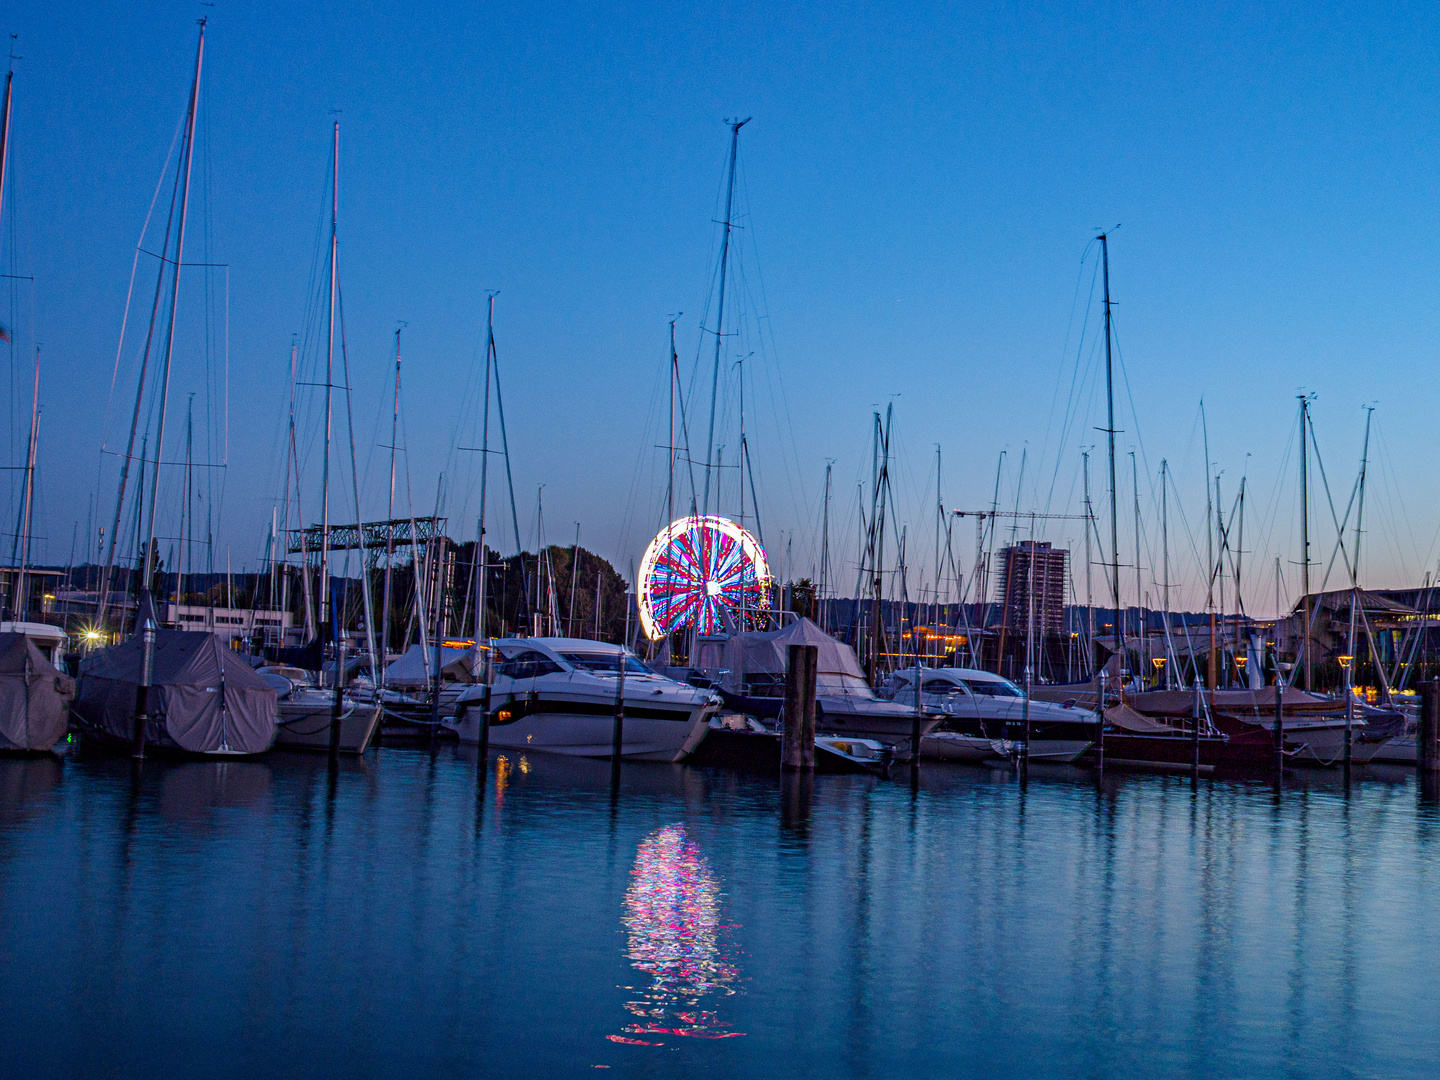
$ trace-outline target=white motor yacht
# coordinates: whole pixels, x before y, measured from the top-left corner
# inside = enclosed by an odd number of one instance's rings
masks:
[[[657,674],[622,646],[584,639],[545,637],[497,640],[494,644],[497,662],[489,693],[489,745],[501,748],[603,758],[611,756],[620,667],[624,663],[624,715],[621,752],[622,759],[672,762],[681,760],[699,745],[721,700],[712,693]],[[463,742],[478,743],[487,687],[478,684],[467,687],[458,699],[454,717],[443,721]]]
[[[922,740],[922,755],[974,761],[1003,756],[1011,749],[1003,740],[1014,740],[1025,717],[1025,691],[1001,676],[977,668],[921,668],[921,705],[923,710],[943,713],[946,718],[939,731]],[[1027,755],[1031,761],[1073,762],[1088,750],[1095,738],[1098,720],[1092,711],[1067,704],[1039,701],[1032,696],[1029,702],[1030,741]],[[885,689],[894,702],[908,704],[914,702],[915,668],[895,671]]]

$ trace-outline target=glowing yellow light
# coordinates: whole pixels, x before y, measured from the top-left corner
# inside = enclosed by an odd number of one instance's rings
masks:
[[[1342,668],[1348,670],[1352,660],[1353,660],[1353,656],[1343,655],[1337,658],[1339,663]]]

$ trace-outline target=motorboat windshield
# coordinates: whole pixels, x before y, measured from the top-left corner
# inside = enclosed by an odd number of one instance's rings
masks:
[[[964,680],[965,686],[973,693],[979,696],[985,696],[1009,698],[1023,698],[1024,694],[1022,690],[1010,681],[1002,679],[979,680],[973,679]]]
[[[601,674],[618,674],[621,659],[623,654],[626,674],[636,676],[656,676],[654,671],[633,655],[616,652],[597,652],[563,651],[559,655],[568,663],[580,671]]]

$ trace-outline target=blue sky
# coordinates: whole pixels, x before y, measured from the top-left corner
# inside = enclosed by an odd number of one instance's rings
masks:
[[[93,518],[101,440],[121,437],[134,389],[123,377],[105,417],[136,242],[186,101],[198,14],[210,15],[188,258],[228,264],[228,446],[214,558],[254,566],[279,492],[291,333],[303,331],[324,218],[332,109],[341,120],[341,264],[366,517],[384,513],[393,330],[404,320],[406,446],[414,512],[432,511],[438,472],[449,476],[448,512],[473,536],[475,454],[473,377],[482,351],[486,289],[498,289],[497,326],[523,541],[534,546],[536,487],[543,483],[547,540],[584,542],[627,569],[661,521],[668,315],[679,310],[679,356],[690,380],[714,272],[729,116],[754,116],[740,137],[740,261],[726,384],[746,354],[747,420],[767,548],[796,575],[813,570],[825,460],[835,460],[832,519],[840,580],[852,574],[857,481],[868,476],[870,412],[895,403],[897,519],[915,533],[909,585],[933,580],[934,445],[943,446],[946,504],[988,506],[1003,449],[1002,503],[1076,512],[1080,447],[1097,445],[1091,478],[1103,517],[1103,392],[1091,349],[1095,228],[1113,226],[1112,280],[1122,357],[1122,561],[1134,563],[1129,449],[1140,455],[1145,586],[1160,579],[1155,474],[1168,458],[1185,515],[1171,505],[1172,574],[1195,603],[1205,486],[1197,408],[1202,395],[1225,503],[1247,478],[1245,594],[1252,611],[1274,607],[1274,558],[1295,592],[1294,394],[1312,390],[1325,467],[1342,512],[1356,473],[1366,403],[1376,405],[1363,573],[1374,586],[1415,581],[1437,558],[1433,430],[1440,238],[1435,11],[1423,5],[1176,8],[1172,5],[407,6],[150,3],[85,13],[20,4],[6,25],[19,36],[11,162],[3,225],[5,271],[35,278],[14,284],[15,387],[27,387],[34,341],[45,343],[38,554],[60,562]],[[206,378],[200,273],[185,278],[166,461],[192,391],[205,455],[224,454],[224,280],[213,270],[210,375]],[[728,462],[738,440],[732,393],[720,408]],[[99,516],[113,514],[113,458],[100,473]],[[1334,528],[1318,504],[1316,559],[1328,559]],[[1080,550],[1079,530],[1056,522],[1041,534]],[[310,425],[306,486],[312,500],[318,458]],[[28,394],[11,395],[11,426],[26,422]],[[136,297],[153,290],[153,266],[141,258]],[[974,535],[956,532],[957,556],[969,567]],[[353,520],[346,487],[332,517]]]

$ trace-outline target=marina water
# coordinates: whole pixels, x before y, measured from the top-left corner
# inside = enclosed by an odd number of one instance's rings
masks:
[[[324,757],[290,756],[228,763],[146,761],[137,783],[126,760],[85,755],[0,762],[0,1007],[8,1020],[0,1074],[17,1077],[206,1075],[411,1076],[713,1075],[718,1077],[953,1076],[1433,1077],[1439,1056],[1440,814],[1418,800],[1412,774],[1373,770],[1347,793],[1337,774],[1293,773],[1279,798],[1267,784],[1162,777],[1037,770],[1023,788],[1008,769],[929,766],[918,777],[822,776],[806,781],[659,765],[625,765],[613,790],[609,763],[493,752],[481,778],[473,750],[444,744],[432,751],[386,748],[331,772]]]

